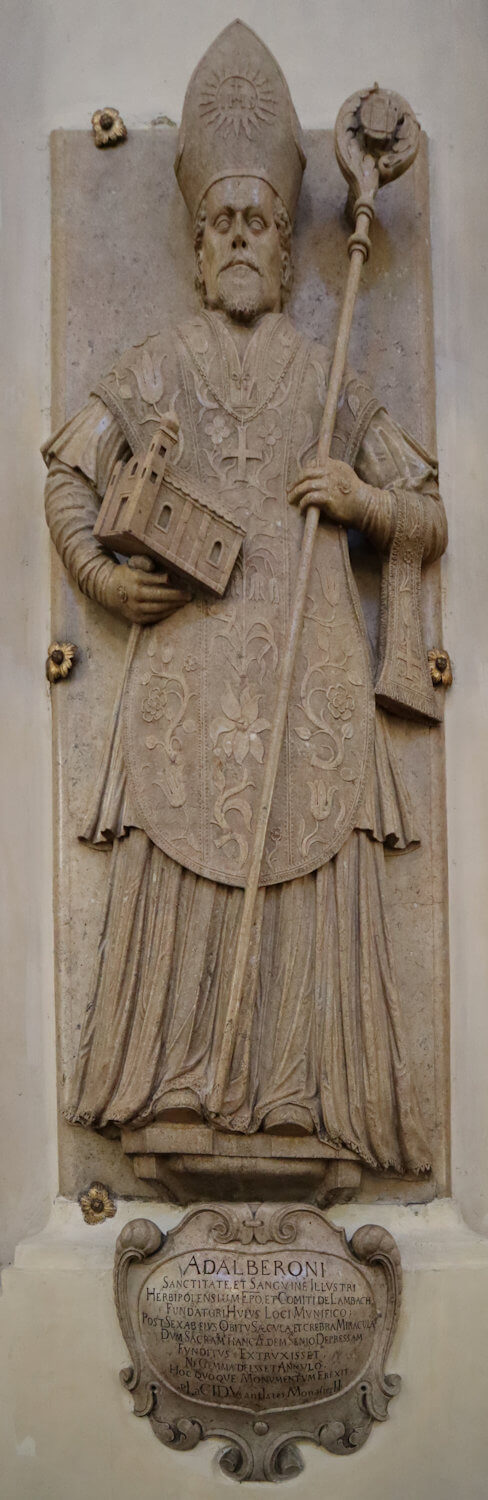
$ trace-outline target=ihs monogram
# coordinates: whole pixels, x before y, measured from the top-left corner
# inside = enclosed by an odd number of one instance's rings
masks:
[[[200,112],[206,124],[226,136],[230,134],[238,136],[241,131],[250,140],[257,126],[268,123],[276,114],[276,100],[264,74],[257,70],[252,76],[242,75],[220,76],[216,73],[210,76],[203,90],[200,105]]]

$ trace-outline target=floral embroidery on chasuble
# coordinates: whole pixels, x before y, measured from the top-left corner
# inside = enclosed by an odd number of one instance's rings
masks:
[[[161,849],[194,872],[229,885],[245,885],[281,664],[286,643],[304,522],[285,497],[303,462],[313,457],[325,398],[327,359],[324,349],[304,339],[285,316],[268,314],[249,343],[242,366],[231,334],[220,316],[206,312],[174,332],[171,342],[159,335],[127,354],[97,391],[121,420],[133,449],[147,446],[164,410],[174,406],[180,421],[179,465],[205,485],[212,504],[220,506],[245,529],[246,538],[224,599],[198,598],[165,621],[141,631],[128,674],[122,711],[124,756],[138,823]],[[357,818],[372,750],[374,703],[370,656],[344,531],[320,520],[303,629],[296,660],[287,721],[266,840],[261,884],[281,882],[317,869],[340,849]]]

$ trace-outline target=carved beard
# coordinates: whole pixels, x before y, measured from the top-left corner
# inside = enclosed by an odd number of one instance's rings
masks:
[[[218,280],[219,298],[219,307],[235,320],[245,323],[250,322],[263,310],[262,278],[260,272],[253,270],[243,276],[238,273],[244,268],[236,267],[227,269],[219,274]]]

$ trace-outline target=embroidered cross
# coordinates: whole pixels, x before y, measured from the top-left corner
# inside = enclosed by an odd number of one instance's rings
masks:
[[[397,658],[400,665],[403,669],[403,675],[407,682],[416,683],[422,678],[422,665],[418,654],[411,640],[408,628],[404,638],[398,645]]]
[[[229,443],[222,448],[222,458],[227,459],[237,459],[237,481],[246,481],[246,467],[248,460],[262,460],[264,442],[263,438],[253,438],[249,432],[249,447],[247,442],[248,436],[248,426],[239,426],[237,433],[237,447]]]

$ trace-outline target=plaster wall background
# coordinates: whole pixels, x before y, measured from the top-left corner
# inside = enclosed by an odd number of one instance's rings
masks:
[[[277,54],[305,127],[331,126],[344,97],[377,77],[408,97],[430,138],[439,453],[442,485],[450,522],[450,550],[443,569],[447,596],[444,639],[454,659],[455,681],[446,710],[451,934],[453,1191],[465,1219],[476,1231],[488,1232],[488,922],[486,916],[488,884],[488,609],[486,599],[485,491],[488,366],[486,331],[487,196],[484,190],[487,105],[488,10],[483,0],[237,0],[83,0],[4,0],[0,72],[3,113],[1,375],[4,428],[0,577],[2,830],[0,1103],[2,1248],[7,1261],[17,1240],[42,1227],[57,1189],[51,897],[50,731],[48,694],[43,675],[49,631],[49,547],[42,514],[43,471],[37,448],[49,429],[49,132],[56,127],[88,129],[94,107],[116,103],[128,126],[147,126],[159,114],[178,121],[188,74],[212,38],[238,13]],[[8,1500],[65,1500],[66,1493],[117,1496],[213,1496],[230,1487],[200,1455],[168,1456],[129,1414],[115,1374],[124,1354],[113,1331],[107,1265],[102,1298],[92,1239],[83,1240],[83,1272],[78,1258],[55,1262],[59,1222],[41,1271],[34,1241],[29,1268],[22,1262],[5,1276],[4,1323],[22,1357],[16,1396],[6,1414],[9,1454]],[[474,1238],[442,1265],[433,1256],[419,1299],[410,1301],[395,1367],[406,1370],[411,1406],[401,1397],[389,1426],[376,1432],[364,1454],[343,1463],[318,1454],[308,1457],[307,1477],[288,1488],[306,1500],[327,1482],[334,1500],[358,1493],[437,1500],[480,1500],[487,1488],[483,1451],[488,1374],[481,1389],[486,1264]],[[42,1465],[37,1464],[34,1428],[37,1410],[43,1435]],[[455,1398],[460,1386],[471,1395],[460,1414]],[[46,1330],[59,1329],[47,1348]]]

